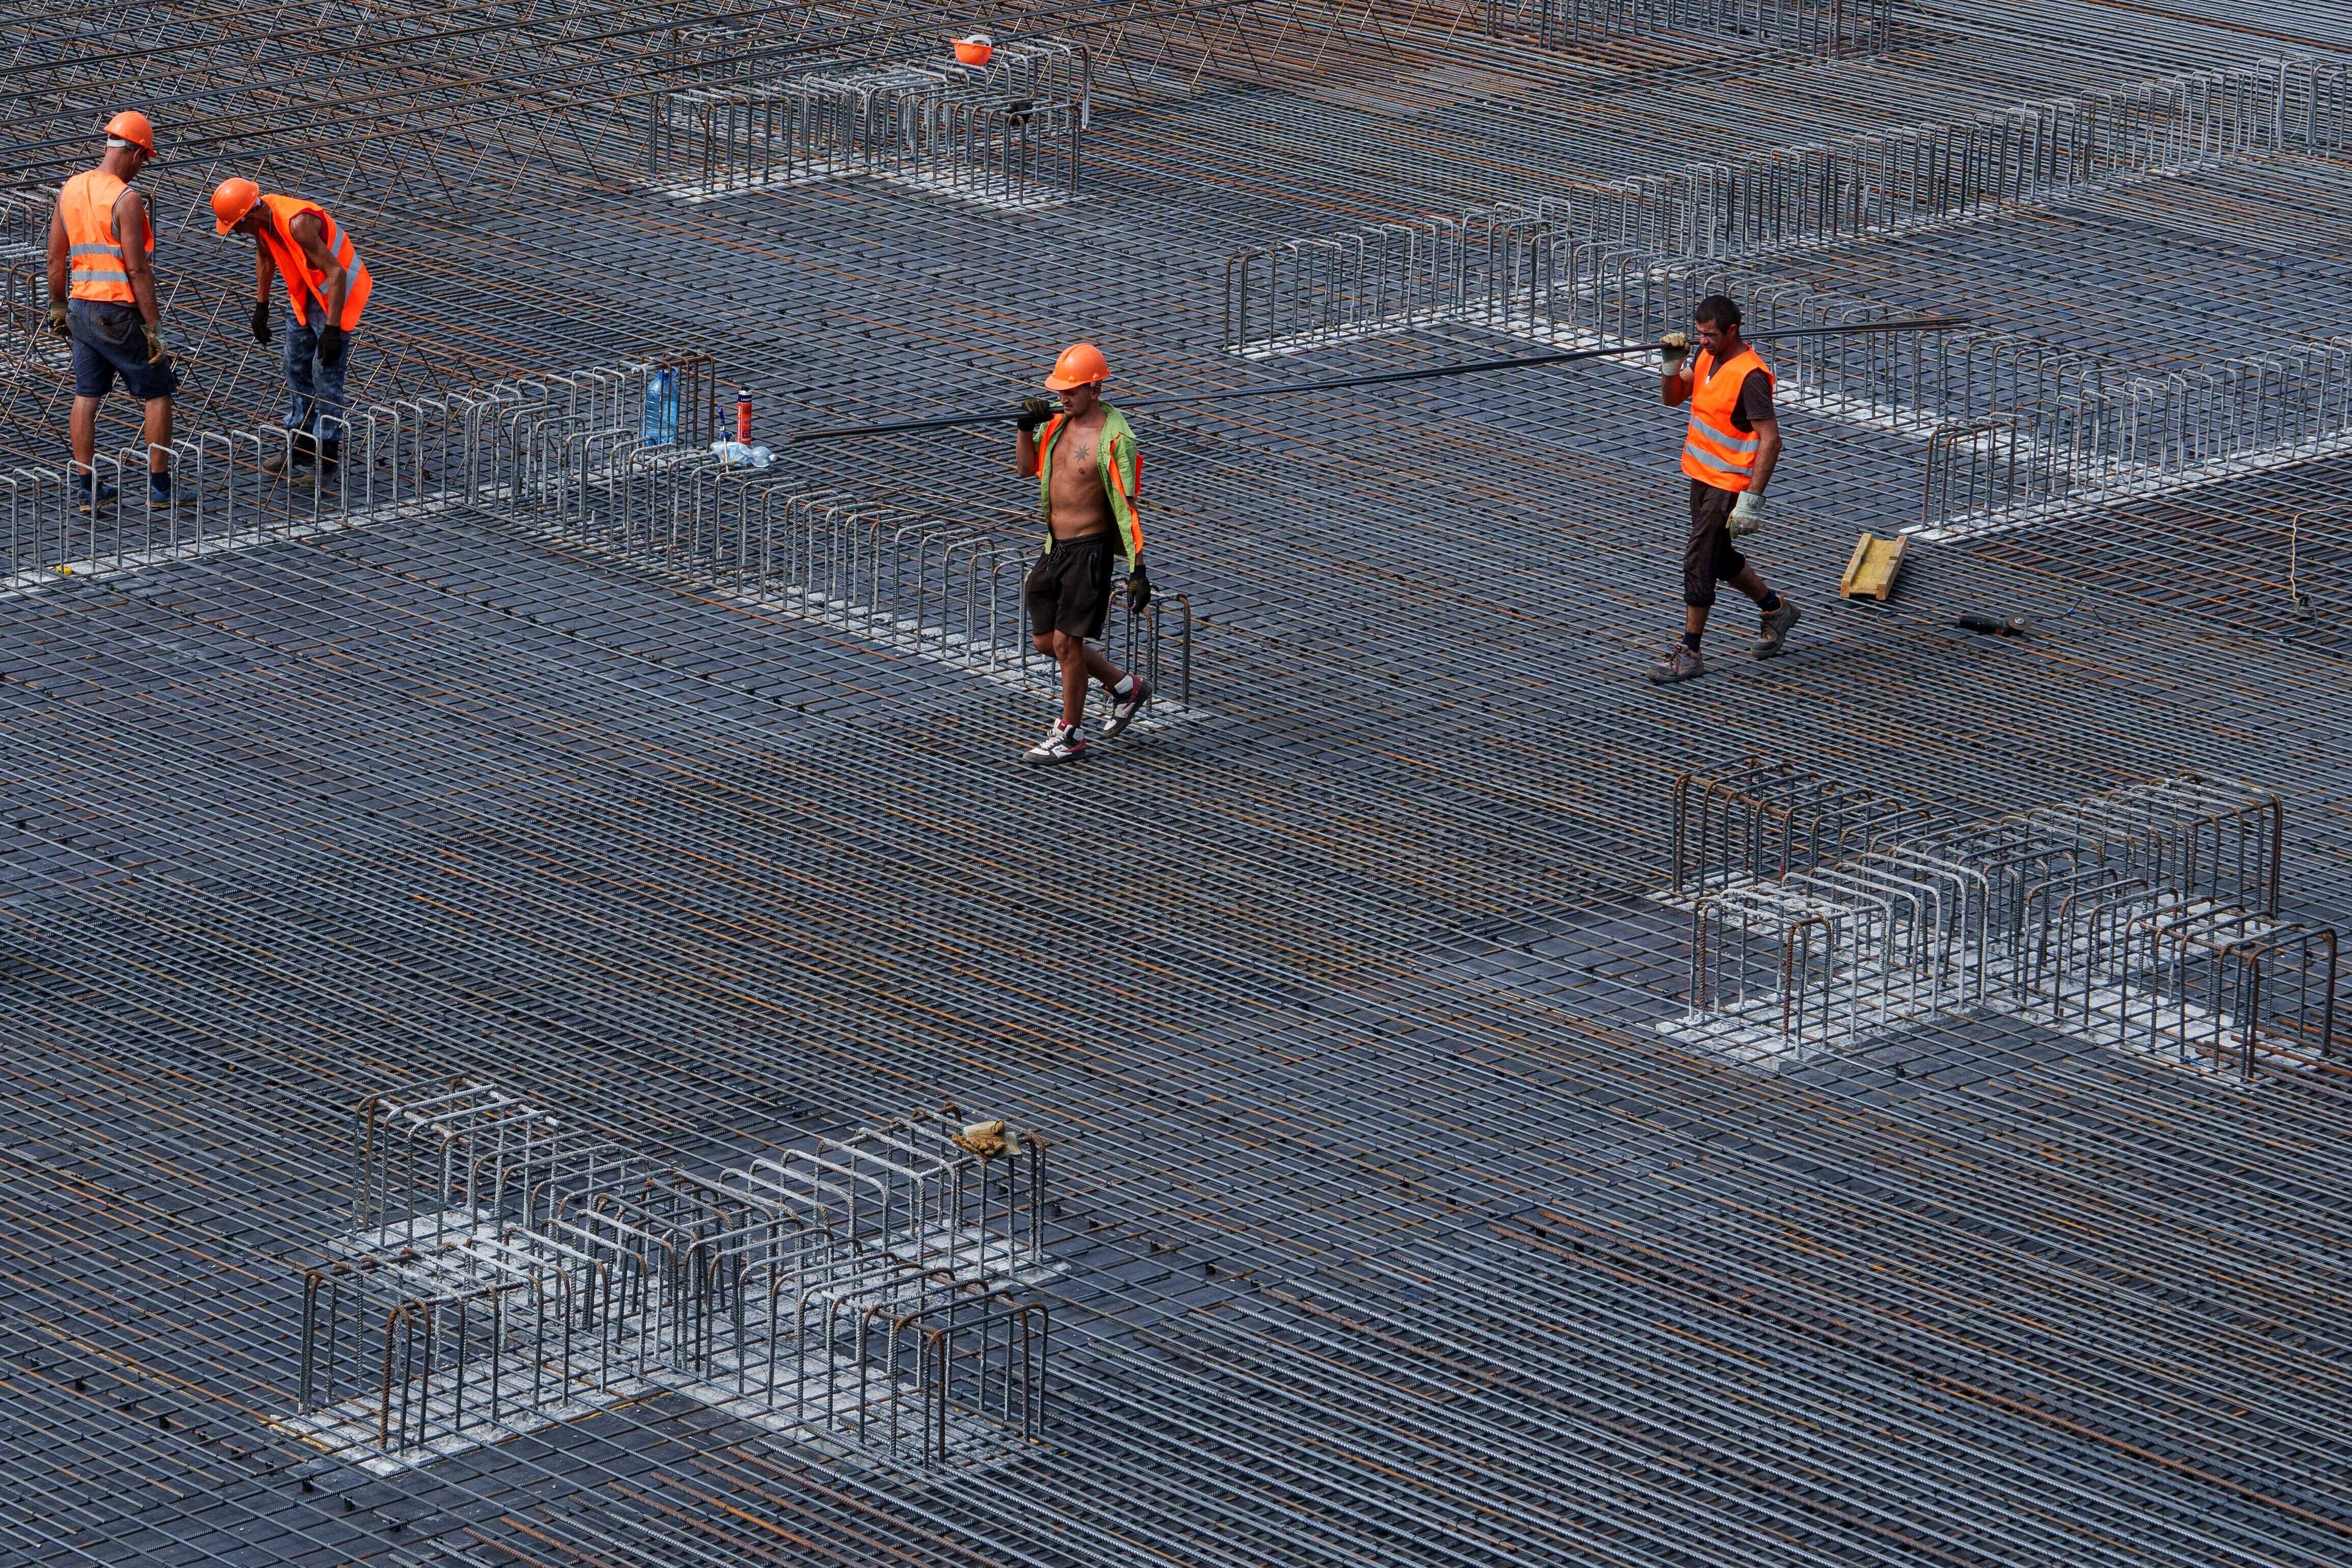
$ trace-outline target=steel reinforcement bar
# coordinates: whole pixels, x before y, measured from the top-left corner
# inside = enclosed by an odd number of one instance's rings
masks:
[[[1577,188],[1531,205],[1497,205],[1444,216],[1374,226],[1353,233],[1285,240],[1230,255],[1225,269],[1223,342],[1230,352],[1257,355],[1437,321],[1555,321],[1600,271],[1597,257],[1623,254],[1656,264],[1683,260],[1731,261],[1951,225],[2016,208],[2044,205],[2072,193],[2183,172],[2207,164],[2342,142],[2341,88],[2312,89],[2341,73],[2308,61],[2270,60],[2259,66],[2183,76],[1948,121],[1775,148],[1747,158]]]
[[[1069,199],[1078,193],[1083,137],[1092,100],[1090,64],[1087,51],[1051,39],[998,46],[983,64],[968,65],[952,58],[811,72],[772,83],[735,77],[724,86],[661,93],[653,100],[646,144],[646,178],[659,189],[699,196],[861,174],[982,200],[1024,206]]]
[[[1894,0],[1486,0],[1486,19],[1487,33],[1499,37],[1528,36],[1543,47],[1570,48],[1610,38],[1697,36],[1732,38],[1819,58],[1873,53],[1887,47],[1895,34]]]

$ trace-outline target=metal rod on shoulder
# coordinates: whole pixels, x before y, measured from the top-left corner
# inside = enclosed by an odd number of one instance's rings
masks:
[[[1262,397],[1393,384],[1658,352],[1664,344],[1646,343],[1487,360],[1286,384],[1207,389],[1192,393],[1119,401],[1118,406],[1127,409],[1188,404],[1234,397]],[[790,434],[788,441],[795,442],[1010,422],[1018,416],[1018,409],[887,422],[859,426],[798,429]],[[1747,335],[1749,342],[1802,338],[1891,332],[1895,331],[1963,328],[1969,324],[1964,319],[1931,318],[1844,326],[1797,329]]]

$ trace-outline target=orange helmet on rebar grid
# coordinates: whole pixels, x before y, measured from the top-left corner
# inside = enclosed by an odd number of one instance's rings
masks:
[[[1107,380],[1108,372],[1106,358],[1094,344],[1079,342],[1065,349],[1057,359],[1052,373],[1044,383],[1048,389],[1062,392]]]
[[[225,236],[259,203],[262,195],[257,183],[242,177],[234,177],[221,182],[211,196],[211,206],[216,220],[216,232]]]

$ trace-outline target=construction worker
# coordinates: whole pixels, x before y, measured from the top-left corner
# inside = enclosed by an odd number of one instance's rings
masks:
[[[1752,651],[1759,659],[1779,656],[1801,613],[1798,605],[1771,591],[1733,542],[1762,526],[1765,491],[1783,447],[1772,401],[1775,377],[1740,334],[1741,311],[1729,298],[1716,294],[1701,300],[1694,311],[1699,348],[1695,366],[1685,372],[1691,339],[1679,331],[1665,338],[1661,402],[1670,406],[1690,402],[1690,416],[1680,467],[1691,479],[1690,526],[1684,556],[1685,630],[1679,644],[1649,673],[1652,682],[1668,684],[1695,679],[1706,673],[1700,647],[1718,583],[1727,582],[1759,605],[1762,632]]]
[[[263,346],[270,344],[269,292],[273,275],[284,279],[291,317],[283,356],[290,402],[282,424],[293,433],[289,450],[264,458],[264,471],[278,473],[316,462],[324,476],[339,465],[351,342],[372,289],[372,277],[347,235],[321,205],[300,198],[262,192],[254,181],[239,177],[222,181],[211,197],[218,233],[247,235],[256,240],[256,298],[251,315],[251,334]]]
[[[71,489],[79,509],[91,513],[116,495],[115,487],[100,483],[95,469],[96,424],[99,406],[119,378],[128,393],[143,403],[151,504],[168,507],[172,500],[169,456],[177,381],[163,337],[152,262],[154,237],[146,202],[131,184],[155,154],[154,132],[145,115],[124,110],[107,122],[102,163],[64,182],[55,210],[47,245],[49,329],[71,341],[75,394],[70,418]]]
[[[1114,554],[1127,563],[1129,607],[1139,613],[1150,605],[1150,589],[1141,555],[1143,542],[1136,510],[1140,461],[1133,431],[1121,412],[1100,400],[1108,365],[1097,347],[1081,342],[1063,351],[1044,385],[1059,395],[1059,410],[1042,397],[1029,398],[1016,422],[1016,466],[1022,476],[1037,476],[1047,536],[1045,550],[1023,584],[1035,649],[1057,661],[1061,675],[1062,712],[1046,737],[1024,754],[1024,762],[1043,764],[1076,761],[1087,749],[1082,727],[1088,679],[1098,680],[1110,694],[1111,710],[1101,730],[1106,741],[1124,731],[1151,698],[1150,689],[1139,676],[1118,670],[1089,640],[1100,637],[1108,619]]]

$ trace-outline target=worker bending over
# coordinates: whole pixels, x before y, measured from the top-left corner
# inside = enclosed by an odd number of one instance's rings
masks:
[[[344,426],[345,379],[354,333],[372,289],[372,278],[347,235],[321,205],[298,197],[263,193],[252,180],[233,177],[218,185],[211,199],[219,235],[243,234],[256,240],[256,300],[250,319],[253,337],[265,347],[271,342],[268,304],[272,275],[284,279],[290,317],[283,361],[290,400],[283,423],[292,433],[290,463],[297,468],[318,462],[322,477],[337,468]],[[265,459],[262,468],[272,474],[287,471],[289,454],[280,453]]]
[[[108,121],[102,163],[64,182],[55,210],[47,245],[49,324],[53,332],[71,340],[75,393],[70,418],[71,488],[79,509],[91,513],[115,495],[114,487],[99,484],[95,469],[96,422],[100,405],[120,377],[127,393],[143,402],[151,505],[169,507],[172,498],[169,456],[177,382],[164,344],[152,258],[155,243],[146,203],[131,184],[156,153],[152,126],[142,113],[124,110]]]
[[[1127,561],[1129,610],[1140,612],[1149,606],[1150,589],[1141,555],[1143,542],[1136,510],[1140,461],[1133,431],[1121,412],[1100,400],[1108,363],[1094,344],[1079,343],[1065,349],[1044,384],[1059,395],[1059,413],[1045,398],[1030,398],[1017,420],[1016,459],[1019,473],[1038,476],[1047,537],[1045,552],[1027,574],[1023,589],[1036,650],[1057,660],[1061,674],[1062,711],[1048,736],[1024,755],[1028,763],[1056,763],[1080,758],[1087,746],[1081,729],[1089,676],[1108,690],[1113,707],[1100,731],[1106,741],[1122,732],[1149,701],[1151,689],[1138,676],[1118,670],[1089,640],[1100,637],[1108,619],[1114,553]]]
[[[1757,604],[1761,613],[1761,634],[1752,651],[1759,659],[1779,656],[1801,613],[1797,605],[1773,593],[1732,542],[1762,526],[1765,491],[1782,448],[1772,397],[1776,378],[1740,334],[1741,311],[1730,299],[1717,294],[1701,300],[1694,312],[1700,347],[1694,366],[1685,371],[1690,339],[1680,331],[1666,337],[1661,401],[1670,406],[1690,402],[1690,416],[1680,466],[1691,480],[1690,527],[1684,554],[1685,631],[1679,643],[1650,674],[1651,681],[1664,685],[1695,679],[1706,673],[1700,646],[1719,582],[1727,582]]]

